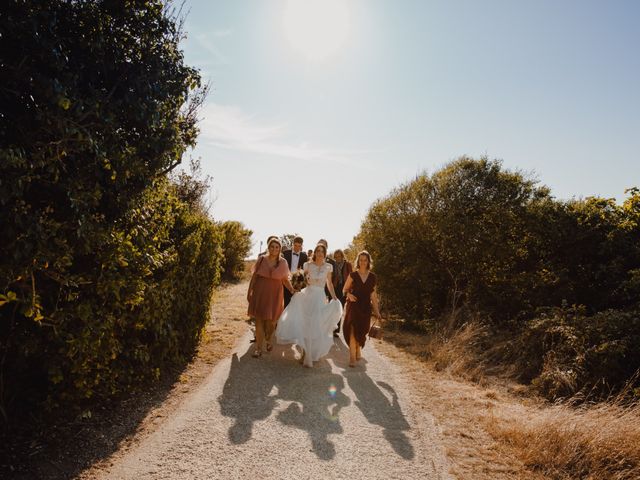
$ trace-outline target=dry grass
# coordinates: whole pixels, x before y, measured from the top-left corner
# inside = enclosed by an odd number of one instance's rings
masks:
[[[585,479],[640,479],[640,403],[625,407],[618,401],[578,407],[565,404],[550,405],[532,395],[528,387],[509,381],[508,375],[493,376],[487,373],[492,371],[489,352],[480,351],[476,345],[486,332],[479,324],[470,323],[447,335],[445,330],[430,336],[398,330],[391,325],[385,328],[385,339],[403,352],[406,356],[392,353],[390,345],[382,350],[415,372],[413,381],[420,392],[421,399],[441,425],[445,447],[452,464],[452,473],[460,478],[512,478],[516,479],[547,478],[562,480]],[[471,380],[473,384],[461,383],[458,379]],[[440,373],[448,373],[449,380]],[[411,359],[417,366],[410,367]]]
[[[385,325],[385,339],[405,351],[418,357],[429,364],[437,371],[442,371],[474,381],[480,382],[484,376],[485,362],[477,351],[473,348],[486,333],[486,329],[479,322],[471,322],[464,324],[461,328],[451,331],[441,329],[430,335],[423,335],[404,331],[391,325]]]
[[[526,466],[544,473],[548,478],[559,479],[640,479],[640,405],[622,406],[612,403],[603,403],[587,407],[575,408],[565,405],[558,405],[532,412],[525,417],[500,418],[496,417],[488,418],[487,429],[495,439],[510,446]]]

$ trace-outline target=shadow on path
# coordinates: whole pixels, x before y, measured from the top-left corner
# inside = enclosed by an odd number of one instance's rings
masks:
[[[405,459],[414,459],[414,450],[405,433],[410,427],[400,407],[397,394],[391,386],[384,382],[375,383],[360,365],[356,370],[347,369],[348,347],[337,337],[328,356],[316,363],[312,370],[299,366],[291,347],[275,346],[274,351],[258,359],[250,357],[253,350],[250,346],[240,357],[235,353],[232,359],[231,367],[221,395],[218,400],[222,414],[235,420],[228,433],[230,441],[235,444],[245,443],[251,439],[255,422],[267,419],[278,405],[283,405],[275,417],[284,425],[306,431],[309,436],[312,450],[321,460],[332,460],[336,455],[335,446],[328,435],[344,433],[339,419],[341,409],[351,404],[351,399],[343,392],[346,379],[355,396],[354,402],[369,422],[382,427],[384,436],[398,455]],[[342,375],[333,372],[331,362],[345,370]]]
[[[407,460],[413,459],[415,455],[413,447],[405,432],[411,428],[398,402],[398,396],[394,389],[386,382],[374,382],[361,364],[353,370],[346,367],[344,375],[347,380],[349,388],[353,391],[356,397],[354,404],[358,407],[369,422],[382,427],[384,436],[398,455]],[[359,361],[366,364],[366,360]],[[382,390],[386,391],[387,395]]]
[[[252,436],[254,422],[268,418],[280,401],[289,404],[277,414],[277,418],[282,424],[308,431],[313,451],[320,459],[329,460],[334,458],[336,453],[334,444],[329,440],[328,435],[343,433],[339,420],[339,413],[342,408],[350,404],[349,398],[343,393],[344,381],[341,375],[332,373],[330,364],[325,360],[316,363],[313,369],[307,369],[299,365],[290,347],[276,346],[271,354],[265,354],[259,359],[251,358],[252,348],[247,349],[240,358],[234,353],[228,377],[218,400],[223,415],[234,418],[235,422],[230,428],[228,434],[230,441],[235,444],[247,442]]]

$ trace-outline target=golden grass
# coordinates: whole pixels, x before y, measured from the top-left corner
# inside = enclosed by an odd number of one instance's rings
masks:
[[[558,479],[640,479],[640,405],[622,406],[615,403],[602,403],[590,406],[577,408],[566,405],[557,405],[532,412],[524,418],[520,417],[502,418],[495,416],[487,418],[487,429],[494,438],[510,446],[521,461],[528,467],[543,473],[549,478]]]
[[[561,480],[586,479],[607,479],[621,480],[640,479],[640,404],[625,406],[615,399],[609,402],[578,406],[563,404],[550,405],[532,394],[530,388],[509,380],[508,367],[495,370],[490,353],[475,347],[486,333],[482,326],[472,322],[455,331],[439,331],[432,335],[403,331],[390,322],[385,328],[385,340],[422,363],[428,371],[414,375],[414,383],[423,383],[424,400],[443,428],[445,445],[452,463],[452,472],[460,478],[512,478],[516,479],[547,478]],[[464,387],[453,379],[448,383],[435,371],[475,382]],[[495,467],[489,472],[479,473],[478,469],[491,463]],[[490,374],[500,371],[500,377]],[[442,408],[437,407],[441,402],[446,403]]]
[[[479,354],[472,348],[486,332],[484,327],[479,322],[468,322],[458,329],[451,331],[445,329],[439,330],[429,335],[424,335],[403,331],[398,328],[394,328],[393,324],[385,325],[385,339],[406,352],[414,355],[430,364],[436,371],[442,371],[474,381],[480,381],[484,375],[485,363]]]

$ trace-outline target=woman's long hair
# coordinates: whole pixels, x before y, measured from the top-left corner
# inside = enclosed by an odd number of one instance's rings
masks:
[[[280,247],[280,253],[279,253],[277,258],[275,267],[277,268],[279,264],[280,260],[282,256],[282,245],[281,241],[277,238],[273,238],[268,241],[267,248],[267,252],[272,243],[277,243]],[[267,255],[268,257],[268,252]]]

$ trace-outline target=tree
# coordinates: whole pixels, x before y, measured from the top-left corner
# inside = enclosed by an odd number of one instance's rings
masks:
[[[224,257],[223,270],[223,278],[228,281],[235,281],[241,279],[245,267],[244,260],[248,255],[252,245],[251,238],[253,232],[245,227],[241,222],[235,221],[220,222],[219,227],[222,232],[224,239],[222,244]]]
[[[99,391],[108,394],[118,383],[135,376],[136,369],[106,373],[118,355],[134,357],[142,376],[169,355],[179,356],[180,328],[168,324],[166,316],[145,316],[143,309],[169,309],[170,295],[181,296],[181,290],[167,290],[174,278],[201,264],[193,279],[213,278],[217,271],[214,227],[199,215],[192,215],[164,180],[165,174],[179,164],[186,148],[194,144],[197,135],[196,112],[206,93],[197,71],[185,64],[179,45],[181,35],[179,14],[159,0],[140,2],[53,0],[49,1],[9,0],[0,3],[1,60],[0,105],[0,228],[0,345],[3,356],[0,383],[0,407],[12,397],[25,399],[26,391],[19,392],[15,382],[25,381],[25,389],[38,385],[40,395],[52,392],[55,385],[67,385],[78,396],[87,397]],[[190,312],[191,336],[207,307],[209,284],[186,292],[198,297],[198,316]],[[131,327],[135,348],[123,352],[119,331]],[[143,319],[135,327],[126,323],[133,310]],[[11,372],[13,383],[6,381],[5,373]]]

